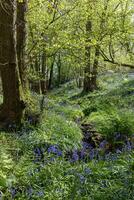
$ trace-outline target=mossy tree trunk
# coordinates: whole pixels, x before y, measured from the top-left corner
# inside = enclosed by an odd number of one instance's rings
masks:
[[[92,91],[96,90],[98,88],[97,83],[98,68],[99,60],[100,51],[99,50],[99,46],[96,46],[95,51],[95,56],[94,60],[92,73],[91,82]]]
[[[23,101],[21,100],[20,83],[19,70],[18,68],[17,59],[16,42],[17,44],[16,29],[16,24],[17,8],[17,4],[16,0],[1,0],[0,7],[0,69],[2,82],[3,92],[3,104],[1,105],[0,114],[0,122],[5,124],[14,122],[16,123],[20,123],[23,115],[23,108],[24,110]]]
[[[48,70],[47,67],[47,58],[46,51],[45,48],[42,54],[42,57],[41,70],[43,80],[41,80],[41,88],[42,94],[45,94],[48,88],[48,83],[47,70]]]
[[[50,74],[49,78],[48,89],[50,90],[52,87],[53,78],[54,68],[55,59],[55,55],[54,55],[51,65],[50,70]]]
[[[61,83],[61,56],[59,52],[58,57],[57,66],[58,72],[57,83],[58,88],[59,87]]]
[[[85,52],[86,64],[84,71],[84,81],[83,88],[83,92],[87,92],[92,91],[91,76],[91,47],[90,43],[91,41],[90,37],[91,39],[92,24],[91,20],[88,20],[86,24],[86,43],[87,43],[85,48]]]

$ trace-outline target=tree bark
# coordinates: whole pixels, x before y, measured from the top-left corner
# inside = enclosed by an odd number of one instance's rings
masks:
[[[59,52],[57,65],[58,71],[57,84],[58,88],[60,86],[61,82],[61,57]]]
[[[95,51],[95,55],[93,67],[92,73],[91,82],[92,91],[96,90],[98,88],[97,83],[97,77],[98,71],[99,57],[100,53],[99,50],[99,46],[96,46]]]
[[[0,4],[0,69],[2,82],[3,94],[3,104],[1,105],[0,114],[0,121],[5,123],[10,123],[14,122],[16,123],[20,123],[23,115],[23,110],[24,108],[23,101],[21,101],[20,84],[19,72],[17,62],[16,41],[16,15],[17,7],[16,0],[2,0]]]
[[[43,80],[41,80],[41,88],[42,94],[45,94],[48,88],[48,84],[47,69],[47,64],[46,51],[44,50],[42,54],[42,60],[41,71]]]
[[[91,47],[89,43],[91,42],[91,39],[89,38],[92,30],[92,23],[89,19],[86,24],[86,32],[87,36],[85,37],[87,37],[86,42],[87,42],[87,46],[85,48],[86,66],[84,70],[84,81],[83,88],[83,92],[87,92],[92,91],[91,82]]]
[[[26,27],[26,23],[25,14],[27,10],[27,0],[22,1],[24,2],[17,2],[17,53],[18,61],[19,73],[21,81],[22,86],[26,89],[27,85],[26,73],[25,58],[26,58],[25,54],[26,38],[27,32]]]
[[[51,64],[50,73],[49,82],[48,87],[49,91],[52,87],[53,75],[54,64],[55,60],[55,55],[54,57]]]

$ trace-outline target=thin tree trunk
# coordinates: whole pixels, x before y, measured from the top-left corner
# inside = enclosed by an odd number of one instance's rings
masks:
[[[26,38],[26,33],[27,35],[26,27],[25,14],[27,10],[27,0],[22,1],[24,2],[17,2],[17,52],[18,60],[19,72],[22,86],[26,89],[27,85],[26,74],[25,58],[25,54]]]
[[[35,73],[37,77],[37,80],[31,80],[31,84],[30,82],[31,86],[31,90],[32,90],[37,93],[40,94],[41,92],[41,83],[39,79],[39,74],[40,76],[39,72],[40,74],[39,70],[40,72],[39,61],[39,57],[37,56],[35,61],[34,66]]]
[[[48,87],[49,91],[52,87],[53,75],[54,64],[55,60],[55,55],[51,64],[50,73],[50,74]]]
[[[47,79],[47,67],[46,60],[47,62],[46,57],[46,51],[44,50],[42,54],[42,60],[41,71],[43,79],[42,81],[41,79],[41,88],[42,94],[45,94],[48,88]]]
[[[59,52],[57,65],[58,70],[58,74],[57,83],[58,88],[59,87],[61,83],[61,57]]]
[[[95,55],[93,67],[92,73],[91,82],[92,91],[97,89],[98,88],[97,83],[97,77],[98,71],[99,57],[100,53],[99,50],[99,46],[96,46],[95,51]]]
[[[86,66],[84,70],[84,81],[83,88],[83,92],[87,92],[92,91],[91,82],[91,47],[88,43],[87,46],[85,48]],[[89,43],[91,42],[91,39],[89,38],[92,30],[92,22],[89,20],[88,19],[86,26],[86,31],[87,37],[86,42]]]

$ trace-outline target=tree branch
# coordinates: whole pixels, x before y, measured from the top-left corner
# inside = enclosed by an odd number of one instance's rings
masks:
[[[134,69],[134,65],[126,63],[120,63],[116,61],[112,60],[110,60],[104,52],[100,49],[100,53],[103,58],[105,62],[108,62],[112,64],[120,66],[127,67]]]

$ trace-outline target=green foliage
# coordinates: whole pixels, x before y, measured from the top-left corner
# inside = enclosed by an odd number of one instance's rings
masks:
[[[80,159],[75,161],[70,157],[72,152],[77,149],[80,154],[81,152],[81,146],[82,134],[78,124],[73,121],[80,119],[94,124],[97,130],[107,137],[111,143],[114,142],[114,133],[118,132],[125,136],[131,137],[134,131],[134,115],[132,110],[133,100],[133,94],[128,94],[127,91],[133,87],[132,82],[122,83],[117,89],[117,85],[111,89],[103,89],[83,97],[78,95],[80,90],[73,88],[72,89],[67,87],[63,95],[63,87],[65,90],[65,85],[57,91],[53,91],[45,97],[44,104],[44,111],[41,118],[40,124],[35,128],[27,122],[21,131],[10,134],[1,132],[0,137],[0,190],[4,199],[27,200],[32,199],[38,200],[42,199],[47,200],[79,200],[77,199],[84,200],[132,200],[134,188],[133,184],[134,168],[134,154],[133,150],[114,153],[108,153],[102,157],[100,153],[100,157],[89,160]],[[84,119],[81,109],[84,109],[86,116]],[[35,96],[37,102],[40,100],[40,96]],[[88,155],[92,152],[89,150]],[[75,97],[75,100],[71,97]],[[78,101],[80,105],[77,105]]]
[[[130,111],[125,110],[123,111],[115,111],[117,110],[111,112],[110,108],[109,110],[105,111],[102,111],[94,112],[89,116],[88,121],[89,123],[93,124],[98,132],[106,136],[107,138],[112,139],[116,133],[120,133],[120,134],[125,136],[126,135],[132,135],[134,131],[134,113]]]
[[[7,135],[3,132],[1,132],[0,135],[0,190],[1,190],[9,186],[16,181],[15,180],[14,176],[12,176],[12,171],[14,164],[13,159],[10,153],[11,151],[13,152],[17,150],[17,143],[14,138],[7,134]],[[13,143],[13,142],[16,142],[15,147]],[[9,141],[12,139],[14,141]]]
[[[100,82],[101,87],[100,90],[82,97],[77,100],[80,105],[83,109],[83,112],[85,116],[84,122],[85,121],[93,124],[98,132],[102,134],[111,140],[116,133],[120,133],[123,136],[127,135],[131,136],[133,134],[134,130],[134,115],[133,110],[134,90],[133,86],[134,82],[129,75],[126,81],[126,79],[127,75],[112,74],[111,76],[107,75],[100,77]]]
[[[80,130],[76,124],[74,122],[70,121],[64,119],[64,116],[58,116],[54,114],[52,115],[53,114],[49,115],[46,121],[45,122],[44,127],[43,127],[50,139],[52,144],[55,144],[55,142],[61,147],[66,150],[70,150],[74,148],[79,148],[81,143],[82,135]]]

